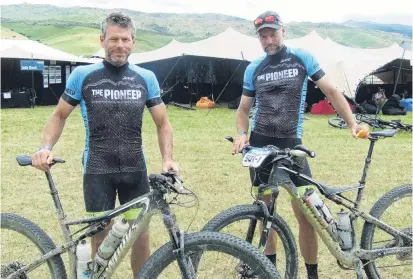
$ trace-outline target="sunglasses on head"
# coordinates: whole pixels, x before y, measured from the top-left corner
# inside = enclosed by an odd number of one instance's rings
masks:
[[[280,24],[280,22],[277,17],[273,15],[269,15],[264,18],[257,18],[254,22],[255,27],[258,27],[265,23],[275,23]]]

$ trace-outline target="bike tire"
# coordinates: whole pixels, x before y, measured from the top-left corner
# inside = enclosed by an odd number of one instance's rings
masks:
[[[370,211],[369,214],[378,219],[382,216],[386,209],[394,202],[406,196],[412,195],[412,183],[407,185],[402,185],[395,188],[384,194],[374,205]],[[371,250],[375,229],[375,227],[372,223],[364,222],[361,238],[360,245],[362,249]],[[377,279],[381,278],[373,260],[370,264],[368,260],[363,260],[363,264],[366,264],[364,268],[366,274],[369,279]]]
[[[214,231],[218,232],[229,225],[240,220],[251,219],[260,219],[264,218],[264,213],[260,205],[254,204],[252,205],[239,205],[228,209],[222,212],[210,220],[201,231]],[[276,231],[282,243],[285,253],[286,261],[287,265],[285,269],[285,273],[284,278],[289,279],[297,278],[298,274],[298,253],[295,239],[288,225],[278,214],[274,213],[274,220],[271,227]]]
[[[244,263],[248,265],[254,270],[259,272],[260,279],[281,279],[281,277],[275,268],[271,263],[258,249],[247,242],[241,239],[231,235],[215,232],[199,232],[195,233],[187,234],[184,237],[184,248],[185,254],[195,253],[194,256],[201,254],[206,251],[214,251],[226,253],[237,258]],[[140,271],[137,278],[148,279],[146,278],[156,279],[163,270],[177,260],[177,255],[173,252],[174,248],[171,242],[168,242],[157,250],[152,255],[145,264]]]
[[[333,118],[328,119],[328,123],[333,127],[343,129],[348,128],[347,124],[345,122],[342,118],[337,117],[333,117]]]
[[[56,247],[52,240],[39,226],[27,219],[21,216],[11,213],[0,213],[1,223],[1,229],[6,229],[14,231],[22,235],[30,240],[34,244],[38,247],[40,251],[44,254],[56,248]],[[64,263],[60,255],[56,255],[47,261],[48,266],[53,279],[66,279],[67,276],[65,268]]]

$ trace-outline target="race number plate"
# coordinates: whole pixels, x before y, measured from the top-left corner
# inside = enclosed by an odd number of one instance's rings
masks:
[[[271,153],[271,151],[259,148],[255,148],[255,149],[249,151],[243,158],[242,162],[242,166],[247,167],[255,168],[260,167],[262,163]]]

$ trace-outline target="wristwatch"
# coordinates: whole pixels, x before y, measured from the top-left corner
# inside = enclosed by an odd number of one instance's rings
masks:
[[[237,133],[239,134],[237,135],[246,135],[249,133],[246,131],[242,131]]]
[[[38,149],[41,150],[46,149],[50,151],[52,151],[52,146],[48,145],[43,145]]]

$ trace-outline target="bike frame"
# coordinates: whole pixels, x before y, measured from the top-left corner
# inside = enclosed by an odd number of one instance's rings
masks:
[[[401,236],[411,240],[412,238],[377,219],[369,214],[359,210],[359,206],[363,193],[366,181],[368,169],[370,164],[373,150],[377,138],[370,138],[371,141],[363,170],[362,176],[358,186],[348,187],[348,190],[357,190],[357,196],[355,201],[351,201],[340,194],[329,196],[325,195],[322,184],[315,180],[303,174],[284,166],[280,166],[277,162],[275,162],[269,178],[269,183],[264,187],[273,189],[272,198],[268,208],[263,201],[258,201],[264,209],[263,229],[260,240],[260,249],[264,250],[268,236],[277,196],[279,191],[278,186],[284,188],[294,200],[298,202],[301,211],[305,217],[313,226],[333,256],[343,264],[352,267],[360,268],[360,260],[372,260],[389,255],[411,252],[411,247],[395,248],[386,248],[370,250],[360,249],[355,235],[357,222],[357,217],[360,217],[367,222],[375,225],[393,236]],[[277,168],[282,169],[293,176],[298,177],[312,185],[316,186],[322,195],[339,205],[343,206],[352,212],[351,221],[353,229],[353,248],[348,250],[342,250],[336,237],[324,219],[310,208],[304,201],[297,188],[291,180],[287,183],[283,183],[277,184],[274,170]],[[247,235],[247,241],[252,241],[252,234],[255,229],[256,224],[256,220],[252,220]]]
[[[93,276],[92,279],[109,278],[115,271],[118,265],[123,259],[135,241],[148,226],[151,217],[158,213],[162,214],[164,224],[168,231],[174,248],[174,252],[179,252],[183,234],[177,226],[175,217],[164,197],[166,195],[156,190],[139,197],[114,209],[101,217],[86,218],[78,220],[68,221],[59,198],[58,193],[49,170],[47,170],[46,175],[49,185],[54,203],[65,240],[64,244],[50,251],[31,263],[25,266],[7,277],[7,279],[10,279],[24,272],[30,272],[54,256],[63,254],[68,251],[69,257],[69,278],[77,279],[76,270],[76,247],[81,240],[91,236],[103,230],[110,220],[132,208],[142,208],[140,214],[134,221],[123,238],[120,244],[110,259],[102,274],[98,277]],[[70,230],[70,225],[88,224],[88,226],[79,231],[89,228],[89,230],[78,237],[75,240]],[[183,253],[178,253],[178,263],[185,277],[183,278],[189,278],[190,271],[188,271],[187,266],[183,258]]]

